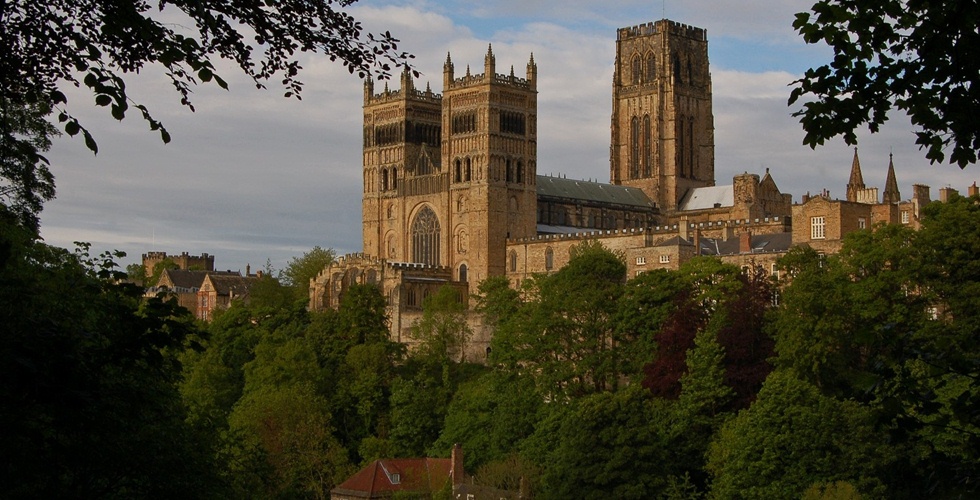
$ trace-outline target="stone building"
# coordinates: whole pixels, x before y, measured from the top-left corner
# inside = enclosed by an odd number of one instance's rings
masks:
[[[175,254],[169,255],[165,252],[149,252],[142,255],[142,263],[146,273],[146,277],[151,277],[155,266],[167,260],[171,260],[176,264],[178,269],[185,270],[191,270],[214,271],[214,256],[204,252],[200,255],[189,255],[187,251],[177,255]]]
[[[553,272],[567,264],[572,246],[594,239],[625,257],[630,277],[657,268],[675,269],[696,255],[712,255],[742,267],[757,266],[774,273],[776,260],[798,241],[834,252],[843,234],[880,221],[917,221],[919,207],[929,199],[927,186],[915,187],[912,201],[901,202],[892,167],[882,202],[877,202],[877,190],[865,187],[856,153],[846,200],[830,200],[828,196],[807,197],[795,206],[790,195],[780,192],[768,169],[762,176],[747,172],[734,176],[731,184],[716,185],[711,84],[705,30],[665,20],[618,30],[613,79],[609,183],[537,175],[537,66],[530,55],[523,74],[498,73],[492,46],[486,52],[482,73],[457,72],[450,53],[444,64],[442,93],[419,89],[409,72],[401,74],[399,89],[376,89],[370,78],[363,86],[363,253],[342,257],[311,281],[310,309],[336,308],[351,283],[371,283],[380,286],[387,299],[392,338],[413,345],[411,327],[420,314],[423,299],[445,285],[453,286],[463,303],[488,276],[507,276],[514,286],[536,274]],[[474,334],[466,351],[469,360],[484,357],[491,336],[476,313],[468,319]]]

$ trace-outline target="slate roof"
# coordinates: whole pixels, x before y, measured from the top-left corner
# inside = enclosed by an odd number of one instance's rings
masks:
[[[715,208],[715,203],[722,207],[730,207],[734,206],[734,185],[724,185],[722,186],[715,186],[696,188],[691,189],[687,191],[679,204],[679,210],[683,211],[707,209]]]
[[[760,253],[783,252],[788,251],[792,243],[792,233],[778,233],[776,234],[768,234],[752,235],[751,240],[753,253]],[[700,242],[702,255],[735,255],[740,253],[740,242],[738,237],[726,240],[706,238],[702,238]]]
[[[613,204],[650,208],[655,208],[654,204],[641,189],[637,188],[594,182],[538,175],[537,179],[537,197],[570,199],[596,203]]]
[[[187,270],[175,269],[168,269],[163,272],[159,281],[162,286],[172,287],[174,291],[194,291],[199,290],[205,278],[208,274],[217,275],[241,276],[238,272],[226,271]]]
[[[660,247],[677,246],[692,246],[694,244],[678,236],[676,236],[658,243],[656,246]]]
[[[218,295],[232,295],[238,297],[247,295],[250,288],[259,278],[250,276],[244,277],[235,274],[231,275],[220,274],[210,274],[209,277],[214,288]]]
[[[375,498],[390,497],[392,492],[401,491],[434,492],[442,488],[449,480],[452,466],[451,459],[427,458],[418,458],[414,459],[383,459],[374,461],[333,489],[331,493],[359,498]]]

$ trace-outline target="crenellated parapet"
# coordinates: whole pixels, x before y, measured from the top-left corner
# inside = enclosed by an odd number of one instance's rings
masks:
[[[684,223],[669,224],[669,225],[611,230],[585,230],[572,233],[540,235],[527,238],[514,238],[506,240],[508,244],[521,244],[551,241],[587,240],[649,234],[658,235],[678,234],[685,232]],[[725,221],[692,222],[686,223],[687,230],[720,231],[727,229],[735,232],[748,231],[757,232],[758,229],[768,229],[773,230],[791,226],[791,221],[789,217],[767,217],[752,219],[741,219]]]
[[[618,40],[625,40],[631,38],[651,35],[664,31],[668,33],[698,40],[707,40],[706,30],[704,29],[673,21],[667,20],[662,20],[651,22],[618,29],[617,34]]]

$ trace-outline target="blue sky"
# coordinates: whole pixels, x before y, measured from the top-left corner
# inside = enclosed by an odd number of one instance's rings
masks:
[[[96,135],[101,152],[93,157],[78,139],[59,138],[50,154],[59,194],[42,212],[42,235],[50,244],[71,247],[73,241],[90,241],[97,250],[121,249],[129,254],[126,264],[148,251],[211,253],[219,269],[261,268],[268,261],[277,269],[314,246],[334,248],[340,253],[360,251],[361,150],[360,145],[362,82],[322,56],[303,60],[304,100],[286,99],[276,86],[260,92],[226,65],[218,68],[232,88],[226,92],[209,85],[194,90],[195,113],[179,106],[179,99],[158,71],[146,71],[129,82],[130,92],[166,124],[174,140],[166,146],[135,116],[118,123],[90,104],[91,96],[70,92],[71,109]],[[416,54],[415,66],[424,73],[416,84],[441,92],[441,67],[449,51],[459,72],[469,65],[480,69],[488,44],[492,43],[499,69],[513,65],[519,75],[533,51],[539,78],[538,172],[607,182],[612,67],[616,28],[667,18],[707,29],[714,99],[717,184],[730,184],[732,176],[746,171],[762,174],[768,167],[779,187],[799,201],[802,194],[829,189],[832,196],[842,196],[854,151],[838,140],[812,151],[801,144],[803,133],[786,104],[791,82],[807,68],[830,58],[824,47],[806,46],[790,28],[795,13],[808,9],[811,1],[771,1],[601,2],[581,0],[431,1],[360,1],[348,10],[370,31],[389,31],[402,40],[399,49]],[[929,164],[915,146],[911,127],[903,116],[896,114],[880,134],[859,133],[860,156],[867,185],[883,187],[889,152],[894,153],[900,190],[907,198],[913,183],[928,184],[935,199],[940,187],[951,186],[963,192],[977,178],[976,169]]]

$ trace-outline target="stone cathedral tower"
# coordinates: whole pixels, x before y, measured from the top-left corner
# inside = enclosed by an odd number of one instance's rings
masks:
[[[655,22],[618,30],[613,86],[610,163],[610,182],[614,184],[640,188],[664,211],[674,211],[687,189],[714,185],[714,146],[711,86],[705,30],[667,20]]]
[[[408,71],[401,75],[401,90],[375,93],[373,81],[365,82],[364,107],[364,149],[363,238],[365,254],[395,262],[410,262],[451,269],[454,281],[477,281],[504,273],[506,239],[536,235],[536,66],[531,56],[525,78],[497,73],[492,47],[485,56],[484,73],[457,76],[450,56],[444,64],[443,95],[417,90]]]

